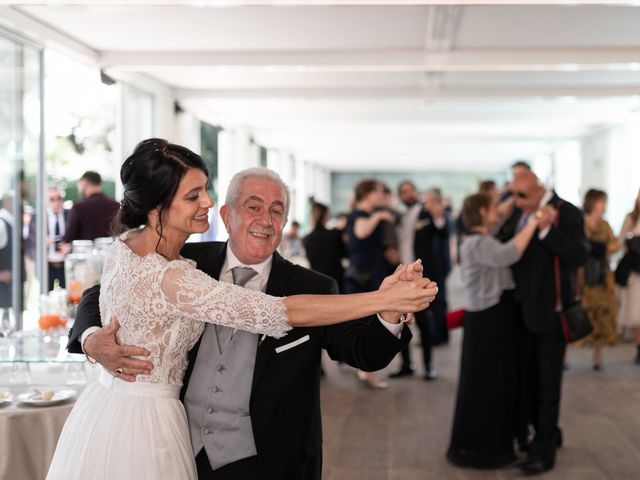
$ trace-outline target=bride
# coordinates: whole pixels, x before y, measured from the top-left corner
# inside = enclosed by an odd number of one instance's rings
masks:
[[[195,268],[195,263],[180,257],[179,253],[189,235],[208,230],[207,213],[213,202],[207,191],[208,171],[202,158],[186,148],[157,139],[149,139],[140,143],[122,166],[120,175],[124,190],[121,208],[115,222],[115,230],[119,235],[108,253],[103,272],[100,299],[101,319],[121,318],[118,342],[147,348],[154,367],[148,375],[140,375],[135,383],[127,383],[102,369],[99,379],[89,384],[80,395],[62,431],[47,478],[51,480],[150,479],[193,480],[197,478],[185,411],[178,398],[189,351],[203,332],[207,322],[281,338],[293,327],[326,325],[361,318],[381,311],[412,312],[426,308],[438,289],[426,279],[393,282],[386,290],[352,295],[297,295],[281,298],[217,281]],[[286,216],[283,205],[268,214]]]

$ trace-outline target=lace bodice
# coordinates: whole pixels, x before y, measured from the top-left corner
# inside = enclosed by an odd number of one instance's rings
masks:
[[[103,272],[100,296],[100,312],[103,324],[108,324],[114,315],[122,325],[116,336],[119,343],[145,348],[152,353],[146,359],[153,362],[154,367],[150,375],[137,377],[138,381],[181,385],[187,362],[188,351],[193,347],[205,328],[205,321],[278,338],[284,336],[291,327],[287,323],[286,310],[283,299],[215,280],[195,268],[195,263],[189,260],[178,260],[170,261],[158,254],[151,254],[139,258],[124,242],[126,234],[115,241],[108,252]]]

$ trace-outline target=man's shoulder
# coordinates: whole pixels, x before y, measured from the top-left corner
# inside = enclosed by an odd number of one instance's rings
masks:
[[[335,280],[328,276],[305,267],[289,262],[288,260],[282,259],[286,266],[290,272],[290,276],[288,280],[291,289],[299,293],[315,293],[320,294],[335,292]]]
[[[563,215],[568,215],[576,217],[580,217],[582,214],[580,209],[576,206],[570,202],[560,197],[556,194],[553,202],[558,209],[562,218]]]
[[[218,241],[207,241],[209,242],[204,242],[186,243],[181,250],[181,254],[185,257],[193,259],[198,256],[205,254],[217,254],[225,247],[226,243]]]

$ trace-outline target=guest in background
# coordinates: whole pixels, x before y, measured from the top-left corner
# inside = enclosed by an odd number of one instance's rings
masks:
[[[336,229],[327,229],[325,225],[329,218],[329,210],[327,206],[312,199],[312,219],[314,227],[312,231],[302,240],[311,269],[329,276],[335,280],[341,292],[343,291],[343,283],[344,269],[342,265],[342,259],[346,257],[346,246],[342,238],[342,232]]]
[[[404,263],[410,263],[416,260],[415,244],[419,225],[418,220],[423,207],[420,201],[420,195],[414,183],[407,180],[398,185],[398,196],[407,209],[401,217],[397,229],[398,233],[400,261]],[[425,370],[424,377],[427,381],[437,379],[437,373],[432,366],[432,341],[431,330],[433,321],[432,312],[428,309],[414,314],[415,322],[420,332],[420,343],[423,355],[423,363]],[[391,374],[389,378],[396,378],[414,375],[414,369],[412,364],[409,344],[401,349],[401,365],[399,369]],[[423,228],[432,229],[436,227],[432,224],[425,225],[420,224]],[[425,232],[421,232],[420,238],[425,237]]]
[[[432,341],[434,346],[449,342],[449,334],[446,322],[447,306],[446,279],[451,270],[450,247],[449,243],[450,231],[450,222],[445,213],[441,191],[437,187],[425,191],[423,208],[419,215],[416,227],[415,246],[415,256],[422,259],[424,268],[425,276],[431,279],[438,284],[439,289],[437,297],[430,307],[433,317]]]
[[[530,445],[520,445],[528,449],[528,458],[517,465],[526,474],[539,474],[554,468],[557,448],[562,445],[562,434],[558,425],[559,419],[562,378],[566,343],[558,316],[554,267],[554,257],[559,258],[560,295],[563,308],[567,308],[574,304],[576,270],[586,262],[587,250],[585,243],[583,217],[577,208],[561,198],[552,190],[548,190],[532,171],[524,171],[516,176],[512,185],[516,208],[501,230],[501,239],[508,241],[527,224],[528,218],[540,210],[543,216],[539,221],[539,232],[531,241],[521,258],[512,268],[516,286],[515,297],[525,328],[522,348],[523,356],[522,407],[519,428],[519,441],[523,442],[525,428],[531,423],[535,430],[535,435]],[[527,399],[532,404],[526,405]]]
[[[355,188],[354,210],[349,216],[346,228],[349,265],[345,273],[345,293],[357,293],[377,290],[385,276],[385,263],[383,241],[383,222],[393,223],[396,219],[391,213],[385,210],[374,211],[384,206],[385,202],[383,185],[371,178],[358,183]],[[358,371],[358,377],[373,388],[386,388],[387,384],[379,381],[375,373]]]
[[[628,278],[627,287],[622,289],[622,300],[619,315],[619,325],[626,327],[632,327],[635,332],[635,341],[637,348],[635,363],[640,366],[640,273],[636,272],[632,270]],[[629,237],[640,237],[640,191],[637,196],[633,210],[626,216],[619,236],[619,241],[625,250],[628,248],[627,241]]]
[[[48,234],[47,238],[48,264],[48,289],[53,290],[56,279],[62,288],[65,288],[64,254],[61,245],[63,239],[66,231],[68,212],[63,209],[63,202],[62,191],[58,185],[53,184],[48,187],[47,192],[48,196],[47,221],[47,230]]]
[[[394,206],[394,201],[392,193],[390,189],[387,185],[383,184],[384,198],[384,206],[376,210],[385,210],[392,214],[395,222],[382,221],[383,231],[382,238],[385,262],[385,274],[392,274],[400,263],[399,248],[399,241],[396,229],[397,224],[400,216]]]
[[[513,295],[515,284],[509,267],[519,260],[537,228],[537,218],[532,214],[522,230],[506,243],[501,243],[490,234],[499,222],[496,196],[480,193],[465,198],[461,214],[465,227],[469,233],[462,242],[461,269],[464,297],[465,321],[457,399],[450,444],[447,455],[448,459],[458,466],[480,468],[499,468],[515,461],[513,441],[516,435],[516,416],[518,361],[518,313]]]
[[[581,280],[583,287],[583,304],[588,313],[593,329],[592,334],[581,342],[582,345],[592,346],[594,350],[593,365],[593,370],[600,371],[602,367],[602,349],[604,345],[614,345],[617,341],[615,282],[613,273],[609,266],[609,255],[619,250],[619,243],[608,223],[604,218],[607,202],[607,194],[603,191],[590,188],[585,195],[583,205],[585,236],[590,245],[588,258],[584,268]]]
[[[3,325],[0,328],[4,329],[4,323],[9,321],[10,311],[13,304],[12,293],[12,257],[13,235],[13,220],[12,209],[13,195],[9,193],[3,195],[0,201],[0,321]]]
[[[285,258],[298,257],[304,255],[302,239],[299,237],[300,223],[294,220],[290,225],[288,232],[284,235],[280,249],[282,254]]]
[[[111,223],[119,208],[119,204],[102,193],[102,178],[97,172],[87,171],[82,176],[78,182],[78,189],[84,199],[75,203],[69,212],[64,239],[64,243],[69,244],[76,240],[93,240],[99,237],[111,237],[110,229]]]
[[[32,287],[38,287],[35,285],[36,279],[36,255],[37,243],[36,226],[37,222],[35,210],[32,206],[24,202],[22,216],[22,231],[25,273],[24,284],[24,298],[29,300]]]

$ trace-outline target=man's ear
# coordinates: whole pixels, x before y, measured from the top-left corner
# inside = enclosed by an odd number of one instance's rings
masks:
[[[220,216],[222,219],[228,234],[230,230],[229,225],[229,223],[230,209],[228,205],[226,204],[220,207]]]

